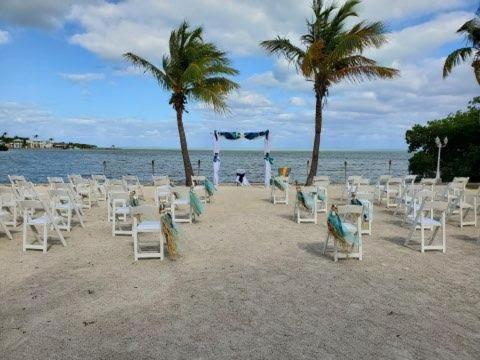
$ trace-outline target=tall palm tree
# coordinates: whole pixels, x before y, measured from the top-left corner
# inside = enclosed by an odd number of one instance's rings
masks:
[[[446,59],[443,70],[443,78],[446,78],[452,71],[455,66],[457,66],[473,57],[472,65],[477,82],[480,84],[480,7],[478,8],[475,18],[468,21],[457,30],[457,33],[465,35],[467,43],[467,47],[460,48],[453,51]]]
[[[322,127],[322,112],[331,86],[344,80],[355,82],[371,79],[384,78],[391,79],[399,74],[398,70],[391,68],[379,66],[377,62],[362,55],[363,51],[370,47],[378,48],[387,42],[383,23],[361,21],[350,27],[346,24],[351,22],[351,18],[358,18],[357,7],[361,0],[347,0],[341,7],[334,3],[326,5],[323,0],[313,0],[312,8],[314,15],[312,20],[307,20],[307,33],[300,38],[303,47],[296,46],[288,39],[279,36],[275,39],[261,42],[261,46],[270,53],[284,56],[290,62],[294,63],[298,72],[302,74],[308,81],[312,81],[316,100],[315,111],[315,133],[310,170],[307,179],[307,184],[311,184],[317,171]]]
[[[177,124],[183,160],[187,186],[191,186],[191,178],[193,172],[188,151],[187,142],[183,122],[183,114],[186,110],[186,105],[188,100],[198,101],[212,107],[214,111],[222,113],[227,111],[226,97],[233,90],[239,88],[239,85],[226,77],[238,74],[237,70],[233,68],[225,52],[220,51],[216,46],[203,40],[203,28],[199,27],[191,30],[187,22],[183,22],[177,29],[171,32],[169,43],[169,54],[163,55],[162,64],[162,70],[145,59],[132,53],[125,53],[124,57],[138,67],[151,74],[163,89],[172,92],[169,103],[176,112]]]

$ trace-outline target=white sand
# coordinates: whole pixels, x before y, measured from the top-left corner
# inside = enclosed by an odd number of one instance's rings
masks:
[[[144,260],[134,263],[131,237],[126,236],[113,238],[103,202],[86,213],[86,230],[78,226],[66,237],[68,248],[53,242],[47,254],[31,251],[22,254],[20,227],[14,234],[13,242],[0,233],[0,359],[295,359],[370,359],[480,359],[480,245],[477,228],[459,228],[456,219],[452,219],[447,230],[447,253],[433,252],[423,254],[402,244],[410,229],[401,227],[391,210],[375,207],[374,234],[364,239],[364,261],[348,260],[336,263],[320,254],[326,235],[325,214],[319,216],[319,225],[293,223],[293,194],[291,205],[271,205],[268,190],[259,187],[245,188],[223,187],[196,224],[182,226],[186,245],[184,255],[179,261]],[[339,196],[340,187],[335,187],[334,195]]]

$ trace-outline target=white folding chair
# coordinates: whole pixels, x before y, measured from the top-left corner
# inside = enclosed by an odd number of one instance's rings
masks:
[[[134,257],[135,261],[145,258],[157,258],[164,259],[164,239],[160,219],[159,211],[156,206],[148,205],[142,205],[137,207],[133,207],[131,210],[133,221],[132,235],[134,244]],[[145,240],[140,240],[139,235],[147,233],[155,234],[155,239],[147,241]],[[154,247],[155,251],[142,251],[143,247]]]
[[[191,176],[192,186],[193,186],[193,190],[201,202],[207,204],[205,203],[210,202],[210,198],[206,189],[205,186],[206,177],[204,176]]]
[[[401,178],[396,178],[393,177],[389,178],[385,186],[384,192],[386,201],[386,207],[388,208],[393,207],[397,207],[398,203],[397,199],[400,194],[401,194],[404,180]]]
[[[130,198],[130,194],[127,192],[115,192],[110,194],[110,199],[112,206],[112,236],[121,235],[132,235],[132,225],[131,216],[132,208],[129,204]]]
[[[418,228],[420,231],[420,249],[422,253],[429,250],[439,250],[445,253],[446,251],[446,234],[445,230],[446,222],[446,212],[448,208],[448,202],[444,201],[428,201],[424,198],[418,211],[417,212],[415,220],[412,225],[412,230],[409,237],[405,240],[405,245],[406,247],[413,239]],[[442,231],[442,236],[440,244],[433,244],[440,228]],[[425,238],[425,230],[433,230],[431,237],[428,239]]]
[[[315,176],[313,181],[313,185],[316,187],[317,197],[316,199],[317,203],[317,212],[325,212],[325,214],[328,210],[328,187],[330,183],[329,177],[327,176]]]
[[[314,186],[299,186],[297,189],[297,193],[294,210],[294,219],[298,224],[303,223],[312,223],[317,224],[317,188]],[[312,196],[311,210],[304,207],[300,198],[300,192],[305,196]]]
[[[422,178],[420,181],[420,185],[422,189],[426,189],[431,191],[435,191],[435,186],[437,182],[437,179],[433,178]]]
[[[193,219],[193,210],[190,201],[190,197],[189,190],[175,188],[170,200],[171,204],[171,208],[170,212],[172,217],[172,221],[176,223],[192,223]]]
[[[53,190],[54,189],[56,189],[58,184],[64,184],[64,179],[61,177],[47,177],[47,180],[49,184],[49,188]]]
[[[106,201],[107,193],[106,189],[107,183],[107,179],[105,175],[97,174],[99,175],[92,175],[92,177],[94,192],[98,194],[97,200],[98,199],[99,200]]]
[[[58,223],[62,223],[62,219],[53,216],[46,205],[42,202],[38,200],[21,200],[19,203],[23,211],[23,252],[29,249],[38,250],[42,250],[44,254],[47,252],[48,242],[48,229],[53,228],[58,236],[63,246],[67,245],[59,227],[58,228]],[[36,236],[33,243],[29,243],[27,238],[28,236],[27,232],[30,227]],[[42,228],[43,237],[39,237],[38,227]],[[39,244],[34,243],[39,241]]]
[[[381,175],[378,182],[377,183],[375,189],[377,196],[377,200],[378,204],[381,204],[383,198],[386,193],[385,192],[387,185],[388,182],[391,177],[391,175]]]
[[[5,211],[0,208],[0,229],[4,231],[7,236],[10,240],[13,240],[13,238],[7,226],[7,222],[6,219],[7,215],[8,215],[6,211]]]
[[[171,199],[172,195],[172,189],[170,185],[162,185],[158,186],[155,186],[154,197],[155,205],[164,207],[165,208],[169,206],[170,204]]]
[[[289,177],[287,176],[278,176],[275,178],[282,182],[286,185],[284,190],[279,189],[274,183],[271,187],[271,201],[275,204],[287,204],[288,206],[289,190]]]
[[[141,198],[144,198],[143,187],[140,182],[138,176],[132,175],[125,175],[121,177],[125,184],[125,186],[129,192],[135,191],[137,195]]]
[[[3,216],[5,225],[11,226],[15,228],[17,225],[18,218],[17,203],[17,194],[13,189],[5,187],[1,187],[0,190],[0,209],[4,214]]]
[[[338,259],[355,258],[363,261],[363,244],[361,228],[362,216],[363,211],[362,206],[356,205],[343,205],[337,207],[337,213],[341,220],[343,227],[354,235],[355,242],[351,246],[348,252],[343,250],[345,249],[339,247],[339,239],[337,239],[336,234],[329,228],[327,236],[324,246],[323,252],[324,256],[328,251],[334,251],[334,261],[337,263]],[[328,243],[331,236],[333,239],[333,249],[328,250]]]

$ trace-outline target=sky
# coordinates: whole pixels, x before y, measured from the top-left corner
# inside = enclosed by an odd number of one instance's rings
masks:
[[[165,51],[170,32],[186,18],[192,26],[203,25],[206,39],[228,53],[239,74],[235,79],[242,87],[227,99],[231,110],[228,115],[217,115],[200,104],[190,102],[184,119],[190,148],[211,149],[211,131],[256,131],[268,129],[272,132],[272,150],[310,150],[313,142],[314,120],[314,97],[311,82],[306,81],[284,60],[269,56],[259,47],[259,42],[279,35],[288,37],[296,43],[305,29],[305,19],[311,16],[310,0],[130,0],[116,1],[94,0],[0,0],[0,131],[21,136],[80,142],[106,146],[145,148],[179,148],[175,112],[168,104],[169,94],[163,91],[152,78],[133,68],[122,59],[122,54],[131,51],[158,64]],[[380,49],[370,50],[365,54],[385,65],[400,69],[401,78],[359,83],[343,82],[331,88],[325,109],[321,148],[331,150],[406,149],[405,132],[414,125],[441,118],[464,107],[479,92],[469,63],[456,68],[448,79],[442,79],[443,62],[450,51],[465,45],[465,40],[455,32],[465,21],[473,17],[478,4],[477,0],[363,0],[359,17],[372,21],[384,21],[388,30],[388,44]],[[246,141],[222,144],[222,148],[262,149],[261,141]]]

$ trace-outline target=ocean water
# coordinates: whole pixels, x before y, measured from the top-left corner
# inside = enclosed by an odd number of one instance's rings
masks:
[[[104,173],[103,161],[106,162],[105,173],[107,177],[116,178],[131,174],[138,175],[142,182],[151,182],[152,168],[152,160],[154,160],[154,174],[159,175],[168,175],[176,181],[181,181],[185,178],[180,150],[157,150],[123,149],[101,150],[43,150],[10,150],[6,152],[0,152],[0,182],[4,183],[8,182],[7,174],[22,175],[34,183],[47,183],[47,176],[60,176],[66,178],[68,174],[80,174],[85,176]],[[380,175],[389,173],[389,160],[392,160],[391,175],[405,175],[408,171],[408,160],[410,156],[406,151],[323,151],[320,156],[318,175],[329,175],[332,182],[344,182],[345,174],[345,160],[347,164],[347,175],[362,175],[375,182]],[[250,182],[263,182],[264,172],[263,151],[221,151],[220,183],[234,183],[236,169],[244,168]],[[270,154],[275,160],[272,169],[285,166],[292,169],[291,176],[294,180],[305,181],[307,174],[307,163],[312,153],[305,151],[274,151]],[[190,155],[194,171],[212,178],[212,150],[191,150]],[[200,159],[200,168],[197,167]]]

